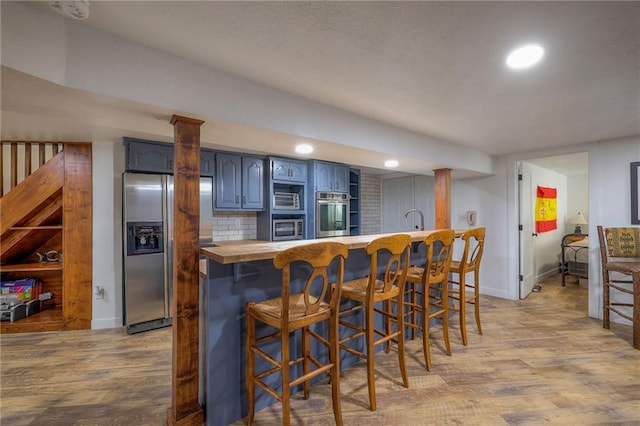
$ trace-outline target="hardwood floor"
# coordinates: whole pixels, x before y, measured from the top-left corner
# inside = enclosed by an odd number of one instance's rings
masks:
[[[532,425],[537,424],[588,425],[599,424],[640,425],[640,352],[631,346],[631,327],[614,324],[611,330],[603,329],[600,321],[586,317],[586,291],[571,281],[564,288],[550,278],[539,293],[532,293],[525,301],[511,301],[485,296],[481,299],[484,336],[478,335],[471,315],[468,322],[469,346],[462,346],[456,315],[451,322],[452,357],[445,355],[440,327],[432,329],[433,372],[424,370],[420,339],[407,343],[410,389],[402,386],[395,353],[376,355],[376,380],[378,411],[369,412],[364,364],[345,370],[341,383],[344,425]],[[170,404],[171,330],[167,328],[128,336],[123,329],[1,335],[0,425],[163,425]],[[292,424],[319,425],[332,424],[330,385],[322,384],[313,387],[309,401],[294,396],[292,403]],[[256,413],[256,425],[280,425],[280,404],[275,404]],[[582,296],[583,304],[574,302]]]

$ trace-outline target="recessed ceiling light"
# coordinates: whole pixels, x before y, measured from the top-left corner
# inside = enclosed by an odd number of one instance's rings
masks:
[[[300,144],[295,147],[295,152],[301,154],[308,154],[310,153],[314,150],[312,146],[308,144]]]
[[[397,167],[399,163],[398,162],[397,160],[389,159],[391,160],[386,160],[384,164],[386,168],[387,167],[390,168]]]
[[[524,69],[533,66],[541,60],[544,54],[544,50],[541,46],[532,44],[523,46],[516,49],[509,54],[506,60],[506,65],[513,69]]]

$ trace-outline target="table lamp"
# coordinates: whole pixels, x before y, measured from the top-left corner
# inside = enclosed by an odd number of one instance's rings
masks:
[[[587,222],[584,216],[581,212],[579,212],[570,220],[569,224],[576,224],[574,232],[576,234],[580,234],[582,233],[581,229],[583,225],[587,225]]]

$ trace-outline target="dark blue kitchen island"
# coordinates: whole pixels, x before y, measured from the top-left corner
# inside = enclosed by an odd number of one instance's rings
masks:
[[[225,242],[216,246],[201,249],[201,256],[207,259],[206,277],[202,278],[201,303],[203,323],[202,356],[201,389],[204,394],[204,400],[207,426],[225,426],[246,416],[246,394],[244,370],[245,360],[245,304],[250,301],[260,301],[281,296],[281,272],[272,265],[276,254],[290,247],[317,242],[317,239],[274,242],[257,241]],[[349,256],[345,262],[345,281],[365,276],[369,273],[369,258],[364,249],[369,242],[386,234],[340,237],[324,239],[343,243],[349,247]],[[415,250],[411,251],[412,264],[423,264],[426,251],[417,244],[433,231],[408,232],[414,242]],[[273,398],[257,387],[256,392],[256,411],[276,402]],[[341,351],[341,368],[349,367],[361,359]],[[265,351],[278,357],[279,344],[275,343],[272,347],[266,346]],[[291,341],[292,351],[301,348],[297,334]],[[322,357],[323,346],[312,346],[312,350]],[[256,371],[261,371],[266,366],[256,363]],[[292,293],[296,286],[302,283],[292,284]],[[260,335],[263,330],[258,329],[256,334]],[[279,380],[279,375],[274,375],[275,381]],[[364,345],[359,340],[355,345]],[[324,335],[327,330],[320,330]],[[279,388],[275,382],[274,387]]]

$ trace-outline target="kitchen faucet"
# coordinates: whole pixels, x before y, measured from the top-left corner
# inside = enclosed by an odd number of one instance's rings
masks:
[[[405,214],[406,219],[410,213],[416,213],[420,215],[420,221],[421,225],[420,226],[420,230],[424,230],[424,214],[418,209],[413,208],[413,209],[408,210]]]

